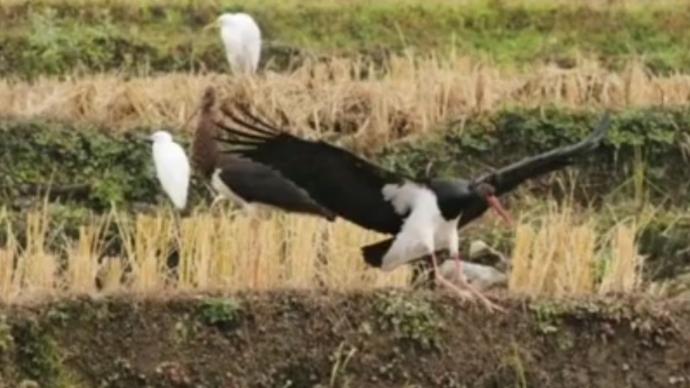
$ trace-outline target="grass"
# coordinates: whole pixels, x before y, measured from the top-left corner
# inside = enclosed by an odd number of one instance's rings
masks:
[[[530,222],[522,222],[516,227],[512,263],[513,268],[509,282],[509,287],[512,291],[532,295],[571,296],[613,293],[629,293],[640,289],[643,266],[643,257],[639,254],[638,239],[640,232],[640,219],[651,213],[643,212],[634,219],[624,219],[602,228],[597,217],[587,216],[577,216],[572,206],[553,207],[544,214],[535,218]]]
[[[224,211],[219,214],[199,213],[182,220],[164,211],[148,215],[140,214],[131,218],[122,214],[104,216],[81,228],[77,239],[54,251],[48,249],[48,211],[36,210],[26,214],[26,247],[19,248],[16,242],[19,237],[9,230],[9,241],[0,251],[0,299],[6,302],[57,294],[91,294],[127,291],[146,294],[163,292],[168,289],[191,290],[251,290],[294,288],[365,289],[406,284],[409,273],[405,270],[389,275],[367,268],[359,256],[359,247],[380,237],[345,222],[330,224],[314,218],[273,214],[258,218]],[[109,222],[116,223],[122,247],[120,254],[112,255],[102,232]],[[168,257],[177,251],[179,259],[178,275],[173,275],[167,265]]]
[[[297,57],[364,54],[377,61],[389,54],[410,51],[421,54],[459,53],[483,59],[503,67],[531,68],[534,64],[559,63],[568,66],[580,56],[599,58],[611,69],[620,69],[633,58],[640,58],[646,69],[666,73],[690,70],[690,7],[672,6],[673,1],[597,1],[575,2],[537,0],[501,1],[480,0],[463,2],[441,1],[422,2],[417,0],[376,2],[354,1],[301,2],[259,1],[242,2],[234,0],[207,2],[180,0],[169,2],[43,0],[39,1],[5,0],[0,5],[0,22],[4,26],[0,36],[0,69],[6,74],[32,78],[45,74],[70,74],[75,68],[88,73],[116,69],[130,73],[209,70],[224,71],[228,69],[216,32],[199,32],[222,11],[246,10],[257,18],[267,43],[265,57],[276,61],[272,66],[284,69],[297,51]]]
[[[115,213],[97,218],[81,228],[77,239],[49,249],[49,212],[43,209],[26,213],[26,231],[8,231],[8,241],[0,251],[0,300],[9,304],[49,296],[82,294],[91,295],[127,292],[146,295],[173,291],[308,289],[361,290],[385,287],[404,287],[410,284],[410,271],[404,268],[388,273],[367,267],[360,256],[359,247],[383,237],[343,221],[328,223],[319,219],[273,212],[254,216],[222,209],[216,212],[200,211],[181,219],[162,209],[155,213],[131,216]],[[611,224],[591,213],[576,217],[574,208],[569,205],[525,212],[515,230],[512,253],[512,269],[509,288],[514,292],[541,295],[557,296],[620,292],[628,293],[640,290],[642,267],[637,238],[644,219],[634,217]],[[103,232],[112,222],[117,228],[122,248],[115,251]],[[174,251],[179,264],[174,273],[167,264]],[[25,237],[25,243],[18,244],[20,234]]]
[[[226,99],[241,98],[271,115],[287,111],[294,128],[315,128],[319,132],[335,131],[354,140],[354,145],[374,149],[383,144],[415,134],[426,134],[440,123],[463,118],[480,112],[490,112],[510,107],[532,107],[555,106],[572,110],[658,106],[681,106],[688,103],[690,94],[690,78],[686,75],[654,76],[647,73],[639,63],[632,63],[621,73],[607,71],[594,62],[584,61],[569,71],[547,65],[527,73],[498,69],[461,56],[453,59],[394,57],[385,73],[377,74],[364,62],[347,59],[333,59],[326,62],[310,62],[290,73],[269,72],[255,78],[235,78],[218,74],[201,75],[175,74],[136,78],[107,74],[64,79],[45,77],[32,82],[0,80],[0,116],[10,119],[47,119],[101,126],[114,131],[123,131],[138,127],[168,127],[189,132],[194,124],[192,119],[203,90],[210,85],[217,86]]]

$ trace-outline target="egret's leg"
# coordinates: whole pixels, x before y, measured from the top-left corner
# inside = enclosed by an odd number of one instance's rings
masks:
[[[432,250],[431,257],[433,266],[433,270],[435,275],[436,281],[441,284],[456,292],[461,298],[466,299],[472,299],[472,294],[458,287],[450,281],[443,277],[443,276],[440,272],[437,261],[435,253],[434,254]]]
[[[503,308],[496,304],[492,302],[484,295],[467,281],[462,270],[462,262],[460,254],[457,253],[453,255],[453,258],[457,264],[458,276],[460,287],[464,289],[469,291],[472,295],[476,296],[489,310],[497,310],[502,312],[506,312]]]

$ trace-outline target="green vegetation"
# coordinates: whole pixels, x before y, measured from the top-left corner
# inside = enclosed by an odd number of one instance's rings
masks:
[[[633,58],[639,57],[654,71],[690,70],[690,5],[670,7],[666,4],[647,4],[643,7],[592,7],[588,4],[570,5],[542,2],[526,3],[483,0],[462,4],[444,1],[366,2],[282,2],[275,0],[247,3],[234,0],[215,2],[176,1],[168,3],[148,2],[84,2],[43,0],[34,2],[8,2],[0,6],[0,72],[26,77],[47,74],[71,73],[78,69],[85,71],[122,70],[133,72],[206,70],[227,71],[217,31],[201,31],[223,11],[248,11],[257,18],[267,42],[265,59],[282,68],[297,54],[364,54],[378,61],[387,54],[411,49],[418,53],[457,53],[482,57],[503,65],[520,66],[547,61],[569,66],[579,55],[597,58],[614,69]]]
[[[156,181],[148,143],[136,140],[139,133],[149,133],[150,129],[142,129],[119,136],[91,127],[74,127],[64,124],[41,122],[0,122],[0,135],[4,139],[0,146],[0,198],[3,204],[22,207],[28,196],[38,194],[52,182],[55,197],[60,194],[63,203],[78,203],[91,209],[108,210],[112,204],[129,207],[156,203],[162,196]],[[513,162],[530,155],[577,141],[587,136],[600,116],[596,113],[574,113],[556,110],[541,110],[509,109],[495,114],[473,117],[461,127],[456,126],[423,139],[393,144],[375,158],[385,166],[412,175],[422,175],[430,162],[434,175],[472,177]],[[685,109],[658,109],[624,111],[615,115],[612,128],[605,146],[590,157],[578,162],[578,193],[588,197],[595,193],[604,193],[643,200],[650,196],[673,203],[686,205],[681,194],[689,190],[690,180],[687,169],[674,168],[685,162],[690,114]],[[209,193],[200,182],[195,181],[191,199],[194,203]],[[644,174],[640,177],[629,178],[637,168]],[[556,191],[560,186],[554,182],[549,188]]]
[[[443,323],[440,317],[429,302],[419,298],[411,298],[397,294],[392,294],[380,298],[377,302],[377,309],[380,316],[379,323],[381,331],[393,333],[394,338],[405,341],[408,341],[426,350],[434,349],[440,347],[440,331],[443,327]]]
[[[200,307],[199,312],[200,318],[205,324],[218,327],[224,330],[228,330],[237,326],[240,322],[242,310],[241,306],[234,299],[220,298],[215,298],[204,301]]]
[[[42,386],[51,387],[68,387],[73,385],[69,384],[62,368],[60,356],[58,352],[58,347],[54,339],[46,332],[46,328],[41,325],[37,322],[29,319],[18,325],[14,326],[14,336],[16,344],[17,362],[22,374],[27,377],[40,382]]]

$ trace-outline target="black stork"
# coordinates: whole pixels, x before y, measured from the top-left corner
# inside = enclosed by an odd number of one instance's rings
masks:
[[[233,124],[217,123],[227,134],[217,139],[229,146],[222,152],[247,158],[270,167],[302,189],[317,203],[335,214],[364,228],[396,236],[362,248],[364,258],[369,264],[387,271],[423,257],[430,256],[437,281],[454,290],[463,298],[474,294],[490,307],[497,307],[465,281],[458,288],[440,275],[435,252],[439,249],[446,249],[457,262],[461,274],[458,238],[458,229],[480,216],[491,206],[509,223],[509,217],[498,201],[496,197],[512,190],[527,179],[560,169],[572,163],[575,157],[598,147],[607,132],[609,125],[609,114],[605,115],[592,134],[578,143],[531,157],[470,181],[462,179],[443,180],[439,179],[417,179],[383,169],[343,149],[324,142],[301,139],[282,130],[249,112],[248,108],[237,105],[234,109],[221,109]]]
[[[291,211],[324,217],[330,220],[334,220],[335,216],[332,212],[317,203],[302,189],[295,185],[292,181],[285,179],[273,169],[267,166],[239,156],[220,153],[216,140],[218,129],[214,121],[214,111],[216,99],[214,89],[210,87],[204,91],[200,108],[200,114],[192,145],[192,163],[195,169],[206,179],[210,181],[212,187],[218,194],[214,201],[224,198],[232,200],[243,207],[250,207],[255,203],[272,206]]]

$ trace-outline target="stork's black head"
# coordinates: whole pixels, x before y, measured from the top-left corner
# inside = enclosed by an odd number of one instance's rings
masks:
[[[470,189],[479,197],[485,201],[487,206],[491,206],[508,224],[512,224],[512,219],[507,211],[503,207],[500,203],[496,196],[496,190],[494,186],[486,182],[481,181],[477,182],[472,182],[470,185]]]
[[[474,182],[470,184],[470,186],[472,191],[478,196],[482,198],[486,198],[490,196],[495,196],[495,191],[496,191],[494,186],[486,182]]]

